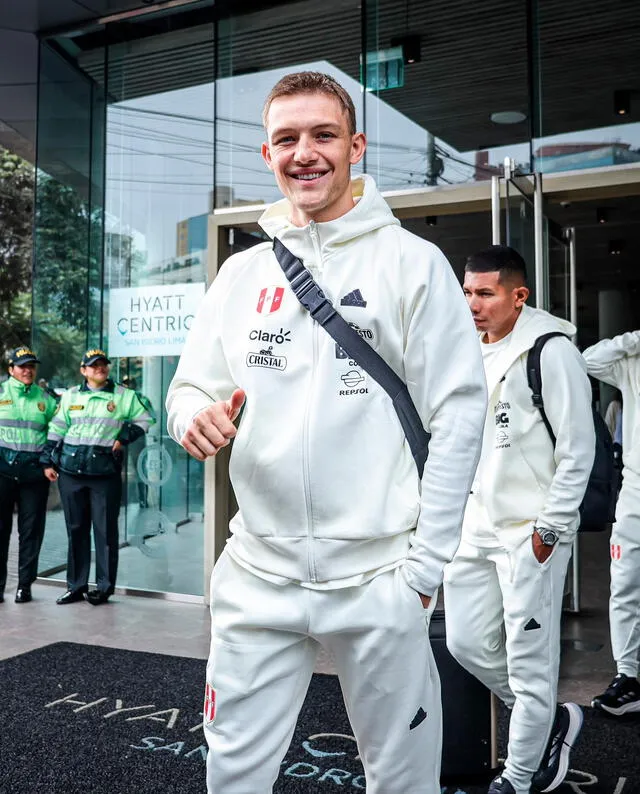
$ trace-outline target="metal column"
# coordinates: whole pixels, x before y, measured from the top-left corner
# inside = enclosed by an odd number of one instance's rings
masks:
[[[544,214],[542,184],[542,176],[539,172],[534,175],[534,240],[535,276],[536,308],[543,309],[547,308],[545,299],[547,292],[546,285],[544,282],[544,265],[545,261],[544,242]]]
[[[568,241],[569,259],[569,291],[570,321],[577,329],[578,317],[577,284],[576,279],[576,251],[575,228],[568,228],[566,231],[566,237]],[[577,614],[580,610],[580,561],[579,534],[576,534],[573,544],[572,551],[572,584],[570,597],[571,601],[569,611]],[[574,342],[577,340],[574,336]]]
[[[501,244],[500,194],[500,177],[496,175],[491,177],[491,203],[492,225],[492,244],[497,245]]]

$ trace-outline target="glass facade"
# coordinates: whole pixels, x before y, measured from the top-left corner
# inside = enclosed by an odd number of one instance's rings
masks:
[[[139,390],[151,403],[159,419],[144,443],[129,451],[122,519],[121,586],[202,595],[204,469],[168,438],[163,404],[188,324],[188,304],[202,294],[222,254],[245,247],[256,239],[255,216],[210,243],[211,215],[230,208],[242,209],[279,199],[277,187],[260,154],[263,100],[274,83],[287,72],[310,69],[332,73],[355,99],[358,124],[368,137],[367,155],[356,171],[369,172],[387,195],[478,185],[503,172],[505,157],[513,160],[516,172],[555,172],[640,164],[640,127],[629,114],[636,30],[640,24],[640,6],[629,0],[610,5],[591,0],[578,20],[560,0],[503,3],[494,0],[424,3],[394,0],[272,2],[199,2],[42,40],[40,64],[34,296],[34,342],[43,360],[41,374],[59,389],[77,382],[79,357],[86,346],[101,345],[111,352],[113,377]],[[491,242],[488,213],[460,207],[436,219],[405,210],[402,223],[441,246],[460,273],[466,253]],[[549,295],[554,312],[568,316],[567,245],[547,230]],[[66,541],[61,513],[54,495],[43,553],[43,570],[63,577]],[[506,208],[512,243],[532,261],[532,207],[513,194]]]

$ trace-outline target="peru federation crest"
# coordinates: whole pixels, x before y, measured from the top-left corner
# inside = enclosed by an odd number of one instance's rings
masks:
[[[256,312],[263,314],[270,314],[276,312],[281,306],[284,294],[284,287],[271,286],[262,289],[259,295],[259,299],[256,308]]]

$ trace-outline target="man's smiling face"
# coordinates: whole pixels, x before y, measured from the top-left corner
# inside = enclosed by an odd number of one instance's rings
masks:
[[[269,168],[274,172],[279,188],[292,205],[292,223],[302,227],[310,221],[323,222],[336,219],[350,210],[354,205],[351,190],[350,166],[360,162],[366,147],[365,135],[361,133],[351,134],[347,115],[337,98],[323,93],[303,93],[275,98],[270,106],[267,121],[268,142],[262,145],[262,154]]]

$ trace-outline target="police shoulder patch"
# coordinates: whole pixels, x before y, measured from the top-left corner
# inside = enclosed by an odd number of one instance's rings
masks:
[[[116,408],[116,406],[115,402],[111,401],[110,400],[107,404],[107,410],[110,412],[114,412]]]
[[[45,412],[46,408],[46,406],[44,402],[38,402],[37,405],[38,409],[42,412]]]

